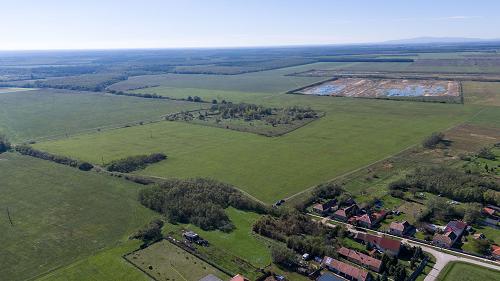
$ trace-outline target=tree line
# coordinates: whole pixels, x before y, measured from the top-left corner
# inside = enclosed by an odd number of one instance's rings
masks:
[[[149,155],[143,155],[131,156],[126,158],[113,161],[107,166],[107,170],[113,172],[118,172],[127,173],[135,171],[140,169],[144,169],[147,165],[159,162],[168,158],[164,153],[154,153]]]
[[[149,208],[160,213],[164,214],[168,221],[172,223],[191,223],[205,230],[214,230],[231,231],[234,227],[224,210],[230,206],[242,210],[253,211],[259,213],[267,213],[267,207],[247,197],[233,186],[210,179],[199,178],[182,180],[178,179],[167,180],[153,186],[147,187],[141,190],[139,194],[139,199],[140,203]]]
[[[31,156],[33,157],[51,161],[57,163],[77,168],[81,170],[87,171],[92,169],[93,165],[89,163],[85,162],[81,162],[77,160],[68,157],[62,156],[57,155],[35,149],[28,145],[19,145],[15,147],[15,150],[21,154]]]

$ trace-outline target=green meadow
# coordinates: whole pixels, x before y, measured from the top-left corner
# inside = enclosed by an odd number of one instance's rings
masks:
[[[437,280],[444,281],[465,281],[488,280],[500,280],[500,272],[486,268],[481,267],[476,265],[459,262],[451,262],[446,265],[437,278]]]
[[[67,134],[69,135],[82,132],[94,131],[98,128],[118,126],[123,126],[128,123],[133,122],[157,120],[163,115],[174,112],[200,108],[199,104],[177,101],[155,100],[131,97],[118,96],[89,92],[81,92],[66,90],[56,90],[42,89],[38,90],[12,92],[0,94],[0,133],[6,134],[11,141],[18,142],[45,137],[63,137]]]
[[[0,220],[2,227],[0,238],[0,265],[0,275],[2,280],[22,280],[31,279],[89,257],[108,249],[116,247],[128,239],[129,235],[156,215],[139,204],[136,198],[140,186],[120,179],[89,172],[83,172],[76,169],[46,161],[10,153],[0,154],[0,178],[2,183],[0,190],[0,205],[2,209]],[[10,218],[6,213],[7,208]]]
[[[253,134],[178,122],[164,122],[77,136],[50,142],[41,142],[34,146],[39,149],[99,164],[105,163],[131,155],[158,152],[166,153],[170,159],[141,170],[141,174],[163,177],[210,177],[233,184],[261,200],[267,203],[292,195],[307,188],[396,153],[405,148],[418,143],[432,132],[445,129],[465,121],[482,109],[478,106],[358,99],[275,94],[263,95],[254,102],[269,105],[299,105],[308,106],[326,113],[324,117],[283,136],[271,138]],[[239,93],[223,92],[228,97],[236,97]],[[208,92],[207,98],[214,93]]]

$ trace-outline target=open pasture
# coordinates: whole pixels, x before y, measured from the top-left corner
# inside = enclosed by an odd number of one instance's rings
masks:
[[[302,89],[293,93],[309,95],[332,96],[360,97],[375,98],[422,97],[438,97],[447,96],[458,97],[460,93],[460,86],[459,82],[453,81],[426,80],[390,79],[375,79],[353,78],[340,78]]]
[[[500,280],[500,272],[491,269],[485,268],[476,265],[460,262],[451,262],[446,265],[437,278],[437,280],[442,281],[465,281],[488,280]]]
[[[24,280],[41,276],[47,272],[95,254],[105,249],[115,247],[137,229],[154,216],[153,212],[145,208],[137,202],[137,194],[140,186],[120,179],[88,172],[83,172],[76,169],[42,160],[10,153],[0,154],[0,176],[2,184],[0,190],[0,207],[2,205],[0,247],[0,275],[2,280]]]
[[[467,107],[458,105],[343,98],[327,99],[323,97],[299,95],[276,94],[258,100],[261,104],[282,106],[298,104],[326,112],[324,117],[284,136],[271,138],[240,132],[179,122],[164,122],[72,137],[51,142],[37,143],[35,148],[95,163],[105,163],[131,155],[164,152],[170,157],[168,161],[150,166],[139,173],[163,177],[211,177],[234,185],[268,203],[292,195],[305,189],[395,153],[407,147],[418,143],[432,132],[441,130],[465,121],[481,109],[473,106]]]
[[[87,131],[95,131],[99,128],[122,126],[133,122],[158,120],[163,115],[184,110],[200,109],[200,104],[179,101],[163,100],[155,100],[131,97],[109,95],[100,93],[84,92],[65,90],[56,90],[42,89],[38,90],[0,94],[0,132],[8,136],[11,141],[17,142],[46,137],[61,137]]]

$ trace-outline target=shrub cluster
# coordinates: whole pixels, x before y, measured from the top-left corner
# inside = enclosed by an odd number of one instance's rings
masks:
[[[156,219],[152,221],[147,225],[140,229],[129,238],[134,239],[139,239],[143,241],[144,243],[148,244],[148,243],[156,241],[162,238],[161,228],[163,227],[164,223],[160,219]]]
[[[209,179],[198,178],[196,179],[178,180],[176,179],[168,180],[154,186],[148,187],[140,191],[139,196],[139,200],[144,206],[161,213],[165,215],[170,222],[175,223],[191,223],[205,230],[213,230],[218,229],[224,231],[231,231],[234,227],[224,209],[230,206],[242,210],[254,211],[258,213],[263,213],[267,212],[267,208],[263,205],[248,198],[232,186]]]
[[[0,136],[0,153],[6,152],[6,151],[10,150],[11,146],[10,142],[8,140],[5,136],[1,135]]]
[[[431,167],[418,168],[413,172],[409,174],[403,179],[390,183],[388,187],[392,190],[413,190],[430,192],[430,193],[443,195],[452,199],[464,202],[473,202],[488,203],[500,205],[500,186],[498,182],[493,179],[472,174],[467,174],[458,170],[443,166]]]
[[[432,134],[428,137],[422,142],[423,147],[428,148],[434,148],[443,140],[444,136],[444,134],[440,132],[436,132]]]
[[[154,153],[149,155],[143,155],[133,156],[111,162],[107,167],[107,171],[116,172],[128,173],[137,170],[145,168],[147,165],[159,162],[166,159],[168,157],[162,153]]]

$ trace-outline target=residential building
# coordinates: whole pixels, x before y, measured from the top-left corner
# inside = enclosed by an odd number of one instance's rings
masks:
[[[357,205],[355,204],[353,204],[347,207],[337,210],[333,215],[333,219],[334,218],[341,221],[348,221],[349,218],[357,213],[359,209]]]
[[[362,232],[359,232],[355,234],[355,239],[378,249],[379,250],[394,256],[398,256],[401,248],[401,241],[393,239],[383,236],[382,237]]]
[[[413,227],[408,221],[404,221],[402,222],[392,222],[390,225],[389,229],[389,233],[393,234],[394,235],[402,236],[409,235]]]
[[[500,260],[500,246],[494,244],[494,245],[491,246],[492,257],[496,259],[496,260]]]
[[[331,212],[336,203],[336,200],[334,199],[321,203],[318,203],[313,206],[313,211],[318,214],[324,216]]]
[[[340,275],[344,277],[349,280],[356,281],[362,281],[371,280],[371,275],[365,270],[356,267],[351,265],[332,258],[331,257],[325,256],[322,262],[323,265],[331,271]]]
[[[369,256],[359,252],[343,247],[342,247],[337,251],[340,256],[341,256],[352,262],[367,268],[376,272],[380,272],[381,267],[382,265],[382,261]]]
[[[372,228],[378,224],[384,219],[387,214],[387,212],[382,210],[382,211],[371,213],[373,214],[364,214],[360,216],[356,216],[352,217],[347,221],[352,224],[356,224],[362,227],[368,228]]]
[[[243,276],[239,274],[235,276],[231,279],[229,280],[232,281],[249,281],[249,279],[248,279]]]

